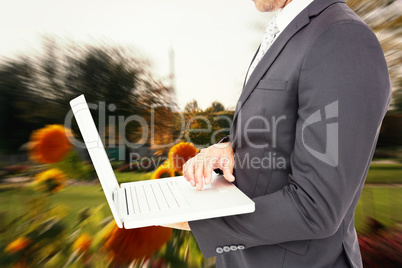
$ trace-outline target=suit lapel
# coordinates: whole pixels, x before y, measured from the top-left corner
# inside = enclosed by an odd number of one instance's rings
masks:
[[[248,73],[253,62],[256,57],[261,46],[260,44],[256,51],[251,61],[247,70],[246,75],[244,79],[243,86],[243,90],[244,90],[247,80]]]
[[[310,17],[318,14],[328,6],[337,2],[346,2],[343,0],[315,0],[294,19],[283,31],[274,42],[259,63],[249,78],[248,82],[245,82],[244,87],[237,104],[232,123],[232,126],[235,126],[235,121],[242,107],[247,100],[249,96],[263,76],[270,67],[282,50],[289,40],[301,29],[310,22]]]
[[[297,16],[297,21],[293,20],[277,38],[263,57],[254,70],[249,79],[245,84],[236,107],[236,110],[234,116],[233,121],[234,123],[240,110],[244,104],[247,100],[249,96],[263,76],[270,67],[282,50],[291,37],[307,24],[309,23],[309,18],[306,10],[302,10],[304,11]]]

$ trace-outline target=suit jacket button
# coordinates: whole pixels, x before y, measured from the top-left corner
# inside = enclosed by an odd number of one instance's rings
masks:
[[[241,250],[245,249],[245,246],[243,245],[239,245],[238,244],[237,249]]]
[[[222,247],[218,247],[217,246],[216,251],[218,254],[222,254],[223,252],[223,248]]]
[[[238,249],[236,245],[231,245],[230,248],[231,251],[236,251]]]
[[[224,246],[223,248],[224,252],[230,252],[230,247],[228,246]]]

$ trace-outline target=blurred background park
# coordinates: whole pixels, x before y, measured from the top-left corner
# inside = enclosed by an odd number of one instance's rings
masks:
[[[74,120],[71,129],[63,128],[69,111],[69,100],[84,93],[87,101],[97,106],[92,111],[119,182],[124,182],[180,175],[181,164],[170,160],[176,155],[186,159],[228,134],[236,102],[240,94],[246,70],[271,15],[258,13],[251,2],[241,0],[207,1],[153,1],[16,1],[2,5],[0,12],[2,42],[0,52],[0,267],[214,267],[214,258],[204,260],[191,233],[157,227],[123,230],[116,228],[97,178],[85,149],[73,146],[66,137],[81,138]],[[401,0],[346,0],[347,4],[373,29],[380,41],[386,57],[393,86],[393,96],[391,106],[384,120],[376,150],[356,212],[356,226],[365,267],[402,267],[402,4]],[[117,121],[133,115],[140,116],[155,129],[153,137],[143,138],[144,130],[137,120],[128,121],[124,128],[116,128]],[[142,144],[137,148],[129,148],[124,140],[132,144]]]

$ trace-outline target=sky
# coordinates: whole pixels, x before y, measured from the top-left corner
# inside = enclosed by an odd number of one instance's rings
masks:
[[[29,55],[37,53],[41,50],[42,36],[48,36],[79,44],[95,44],[99,42],[133,47],[142,55],[151,60],[154,73],[161,78],[169,76],[169,50],[173,48],[175,55],[174,65],[175,69],[176,100],[180,108],[195,98],[201,108],[205,109],[214,101],[220,101],[225,107],[234,109],[241,92],[246,71],[262,37],[264,28],[273,14],[258,12],[252,0],[95,0],[16,0],[10,1],[0,0],[0,35],[2,39],[0,43],[0,57],[8,57],[19,54]]]

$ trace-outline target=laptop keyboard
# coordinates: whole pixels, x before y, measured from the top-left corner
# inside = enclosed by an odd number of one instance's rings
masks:
[[[190,206],[183,194],[178,181],[165,180],[161,180],[154,183],[141,184],[129,186],[125,188],[126,193],[128,213],[129,215],[162,211],[173,209],[184,208]]]

